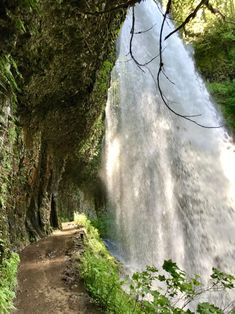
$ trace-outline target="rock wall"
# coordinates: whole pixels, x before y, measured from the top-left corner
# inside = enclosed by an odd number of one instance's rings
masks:
[[[97,173],[100,162],[100,155],[104,126],[104,111],[110,74],[115,56],[115,41],[125,14],[120,10],[104,14],[89,15],[82,13],[88,11],[93,12],[105,9],[121,3],[121,1],[93,0],[84,1],[62,0],[51,1],[45,0],[6,1],[0,0],[0,109],[0,142],[1,148],[0,173],[0,238],[17,248],[50,232],[52,227],[59,227],[60,217],[71,218],[73,211],[82,209],[92,213],[102,207],[103,191]]]

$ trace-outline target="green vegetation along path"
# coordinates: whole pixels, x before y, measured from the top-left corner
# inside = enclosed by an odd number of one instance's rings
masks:
[[[93,304],[88,296],[82,283],[72,269],[70,256],[74,248],[74,239],[79,232],[73,223],[63,224],[63,230],[55,231],[51,236],[29,246],[24,249],[21,254],[21,262],[18,275],[18,286],[17,297],[15,301],[15,307],[14,314],[71,314],[101,314],[102,312]]]

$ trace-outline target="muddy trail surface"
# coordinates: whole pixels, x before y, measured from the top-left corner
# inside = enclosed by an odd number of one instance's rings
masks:
[[[17,296],[15,302],[15,310],[11,313],[18,314],[76,314],[101,314],[103,313],[92,301],[88,295],[81,280],[79,280],[78,275],[72,269],[71,255],[74,249],[74,239],[79,236],[79,231],[73,223],[67,223],[63,225],[63,231],[57,230],[49,237],[27,247],[21,253],[21,262],[18,275],[18,287]]]

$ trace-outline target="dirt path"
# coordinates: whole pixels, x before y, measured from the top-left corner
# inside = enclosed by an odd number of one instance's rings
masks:
[[[73,239],[78,231],[72,223],[63,224],[63,231],[56,231],[49,237],[27,247],[21,253],[21,262],[19,270],[18,279],[19,284],[15,304],[16,310],[13,311],[14,314],[74,314],[100,314],[102,313],[91,301],[84,288],[83,284],[78,280],[73,278],[73,273],[71,273],[69,252],[73,250]]]

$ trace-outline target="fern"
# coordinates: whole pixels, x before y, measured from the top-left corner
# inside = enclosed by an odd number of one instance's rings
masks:
[[[19,262],[19,258],[18,254],[14,253],[11,253],[9,258],[4,258],[1,265],[0,266],[0,313],[3,314],[9,313],[10,310],[13,309],[13,300],[15,296],[15,291],[14,291],[17,281],[16,276]]]
[[[10,55],[11,54],[0,57],[0,95],[2,95],[6,97],[10,97],[13,103],[17,103],[17,98],[16,93],[20,91],[20,88],[19,88],[17,83],[15,77],[19,78],[23,78],[22,77],[19,71],[16,63],[12,56]]]

